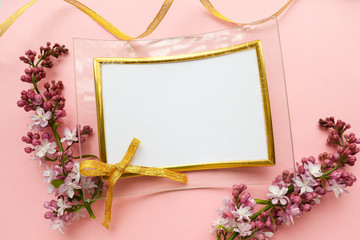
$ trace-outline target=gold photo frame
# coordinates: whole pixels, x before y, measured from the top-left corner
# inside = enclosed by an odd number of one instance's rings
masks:
[[[106,135],[111,135],[111,142],[117,144],[121,145],[121,147],[113,147],[116,145],[112,144],[112,151],[116,151],[120,148],[122,153],[124,153],[132,137],[136,137],[143,141],[131,164],[138,165],[156,167],[162,167],[172,169],[176,171],[187,171],[208,169],[240,167],[257,166],[270,166],[275,164],[275,159],[273,133],[269,98],[264,60],[261,41],[257,40],[243,44],[210,51],[172,56],[141,58],[94,58],[94,66],[95,86],[98,128],[99,148],[100,158],[104,161],[110,163],[115,163],[121,159],[121,153],[114,153],[113,161],[109,161],[107,144],[109,144],[109,139],[106,138]],[[201,75],[206,72],[210,72],[208,78],[213,78],[216,83],[212,89],[210,89],[212,96],[216,95],[217,91],[217,87],[223,83],[223,81],[231,78],[236,86],[240,86],[237,82],[236,76],[232,78],[231,71],[234,69],[229,63],[236,65],[236,61],[242,62],[249,65],[247,66],[240,66],[243,71],[248,71],[247,68],[252,69],[244,78],[248,75],[253,79],[258,79],[258,82],[254,84],[255,93],[247,93],[247,90],[243,90],[242,94],[244,99],[240,98],[241,106],[247,109],[251,109],[251,113],[257,116],[255,120],[251,120],[251,117],[246,121],[247,125],[245,130],[240,126],[237,132],[249,131],[246,136],[251,136],[251,130],[259,131],[259,137],[251,141],[262,146],[263,151],[261,154],[253,153],[255,148],[252,146],[248,147],[244,147],[244,150],[239,150],[239,155],[243,154],[242,152],[247,150],[252,151],[248,154],[243,155],[246,156],[259,156],[254,159],[253,158],[247,159],[243,157],[242,159],[233,159],[230,157],[223,161],[217,161],[213,159],[204,161],[199,161],[187,162],[181,165],[181,156],[179,162],[171,165],[172,161],[167,162],[162,165],[158,163],[157,165],[145,164],[136,158],[139,153],[148,163],[157,158],[157,154],[172,147],[172,142],[167,146],[163,143],[170,141],[169,138],[165,138],[162,143],[160,138],[150,142],[156,142],[153,148],[158,150],[151,157],[147,158],[146,155],[146,151],[141,152],[141,147],[143,144],[147,144],[151,141],[144,142],[142,138],[136,134],[136,130],[134,133],[128,133],[128,136],[123,139],[122,143],[118,144],[118,137],[114,137],[122,134],[123,130],[120,130],[115,132],[111,129],[117,128],[118,123],[113,123],[111,122],[113,118],[122,119],[125,113],[122,108],[114,110],[113,102],[120,101],[116,94],[122,95],[127,94],[126,90],[121,93],[111,93],[115,89],[123,89],[115,86],[119,80],[123,78],[122,72],[126,71],[129,77],[125,82],[133,87],[132,83],[136,80],[130,79],[139,72],[144,72],[143,77],[140,74],[141,81],[139,81],[138,86],[142,86],[143,83],[148,87],[152,87],[147,83],[153,79],[147,80],[142,79],[149,77],[154,69],[156,69],[161,65],[172,69],[170,70],[154,70],[161,74],[155,74],[154,80],[158,81],[163,72],[167,72],[167,73],[163,80],[159,80],[162,85],[172,85],[163,83],[167,82],[165,78],[171,78],[179,72],[174,73],[174,63],[190,63],[184,65],[184,69],[198,69],[197,62],[204,62],[201,60],[206,60],[207,63],[201,63],[202,70],[199,74]],[[231,135],[229,139],[234,139],[227,144],[221,145],[223,148],[216,149],[216,153],[221,155],[221,152],[226,153],[238,145],[232,141],[238,141],[235,134],[231,133],[231,128],[227,130]],[[215,66],[216,62],[209,61],[209,59],[215,59],[220,63],[229,61],[223,68],[228,70],[225,74],[221,73],[221,68],[219,73],[212,73],[213,68],[206,67],[206,64],[210,63],[210,66]],[[132,104],[133,99],[139,99],[139,96],[134,97],[133,95],[137,95],[138,91],[132,87],[133,91],[127,98],[127,99],[131,98],[127,104]],[[207,146],[212,149],[219,145],[219,142],[212,142],[208,145],[204,144],[202,151],[206,151]],[[186,89],[192,88],[194,81],[185,77],[181,79],[186,79],[188,85],[180,86]],[[204,130],[205,135],[197,140],[195,138],[194,143],[196,144],[202,141],[207,141],[208,133]],[[224,115],[225,122],[221,122],[221,126],[214,126],[211,122],[209,126],[219,127],[223,127],[231,115]],[[227,56],[232,56],[237,54],[239,59],[228,57],[223,61],[220,57]],[[188,141],[192,140],[188,133],[182,138]],[[236,89],[234,91],[230,85],[229,91],[235,93],[229,95],[237,95]],[[162,157],[166,159],[174,152],[174,156],[176,151],[170,150],[169,155]],[[203,92],[204,89],[199,84],[199,94]],[[193,123],[189,122],[183,129],[187,129]],[[229,140],[226,135],[221,135],[221,139]],[[107,114],[115,112],[116,116],[114,117]],[[190,150],[190,154],[194,153],[196,147]],[[141,99],[140,102],[135,108],[141,108]],[[212,106],[204,105],[206,109],[211,109]],[[137,123],[137,119],[133,120],[129,119],[130,123],[135,122]],[[104,79],[107,79],[106,87],[104,89]],[[199,99],[196,95],[197,93],[195,89],[194,94],[196,100]],[[228,94],[225,90],[221,92],[224,93],[224,98]],[[233,156],[237,154],[235,151],[228,156]],[[224,106],[233,101],[225,102],[224,101]],[[109,96],[109,99],[104,100],[104,96]],[[242,115],[237,115],[237,118],[242,119]],[[130,124],[123,124],[125,129]],[[109,125],[111,130],[106,129],[107,124]],[[125,66],[129,66],[131,70],[127,70]],[[134,109],[134,106],[129,106],[130,110]],[[116,70],[116,69],[118,65],[122,69]],[[155,86],[154,89],[148,89],[151,91],[160,86]],[[142,100],[145,102],[150,99],[148,98]],[[109,119],[110,122],[106,123],[105,119]],[[177,92],[171,92],[171,94],[167,93],[167,96]],[[239,142],[244,141],[241,136]],[[194,155],[201,156],[201,152]],[[187,102],[191,104],[194,103],[194,100],[190,100],[193,102]],[[249,113],[242,114],[248,117]],[[246,79],[241,79],[246,84]],[[168,106],[163,108],[169,110]],[[159,99],[156,103],[162,102]],[[249,101],[245,105],[244,101]],[[237,109],[236,104],[233,109]],[[220,105],[218,109],[222,111]],[[199,126],[205,121],[203,121],[197,126]],[[171,127],[166,128],[171,131]],[[237,73],[236,68],[233,72]],[[177,132],[174,136],[178,137]],[[178,103],[176,99],[172,100]],[[146,132],[146,129],[140,133]],[[255,129],[264,129],[262,131]],[[108,72],[113,72],[110,74],[106,73]],[[221,79],[217,77],[221,75]],[[202,83],[206,82],[206,78]],[[217,105],[217,101],[213,103]],[[193,112],[197,112],[195,108]],[[233,112],[229,110],[227,113]],[[183,108],[187,111],[186,107]],[[117,116],[120,114],[122,117]],[[160,125],[165,123],[161,122]],[[150,136],[148,139],[152,139]],[[251,106],[253,103],[254,107]],[[127,101],[125,97],[123,98]],[[198,114],[197,116],[201,118]]]

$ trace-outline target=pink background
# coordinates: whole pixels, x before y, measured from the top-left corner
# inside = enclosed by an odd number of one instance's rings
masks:
[[[94,210],[97,217],[94,221],[84,219],[69,227],[65,236],[49,229],[49,221],[44,219],[43,201],[51,199],[47,194],[37,162],[30,161],[28,155],[23,152],[24,145],[20,139],[25,134],[28,114],[15,106],[21,91],[29,86],[19,80],[25,66],[17,59],[28,49],[36,49],[47,41],[63,43],[71,50],[70,54],[48,72],[48,79],[60,79],[65,82],[68,118],[75,122],[75,106],[73,53],[72,42],[73,37],[116,40],[113,36],[99,26],[87,16],[65,2],[38,0],[0,39],[0,68],[3,91],[0,103],[3,112],[1,120],[1,149],[0,174],[2,178],[0,204],[1,213],[0,226],[1,238],[16,239],[100,239],[216,239],[208,233],[212,220],[216,218],[215,209],[219,208],[222,195],[230,195],[230,189],[207,189],[122,197],[115,199],[113,207],[113,218],[110,232],[100,225],[104,208],[103,200],[96,203]],[[280,32],[288,90],[295,158],[299,160],[303,156],[316,155],[328,149],[325,144],[326,134],[318,129],[316,123],[318,118],[333,115],[352,124],[354,133],[360,133],[360,115],[356,100],[360,82],[360,33],[358,25],[359,20],[360,0],[304,0],[295,2],[279,20]],[[359,222],[356,214],[360,214],[359,199],[359,182],[352,187],[349,194],[337,199],[330,193],[312,211],[295,220],[296,224],[289,227],[282,226],[273,239],[354,239]],[[176,1],[159,27],[148,39],[164,38],[201,33],[229,28],[234,25],[217,20],[204,9],[199,1],[191,0]],[[122,1],[110,0],[103,1],[83,0],[82,2],[97,12],[125,33],[135,36],[144,30],[162,4],[162,0],[147,1],[143,0]],[[240,21],[249,21],[270,15],[284,4],[286,0],[228,1],[213,0],[213,4],[229,18]],[[0,23],[20,7],[26,4],[27,0],[16,1],[2,0],[0,7]],[[266,191],[267,185],[255,191],[260,199]],[[351,171],[359,177],[360,170],[357,164]]]

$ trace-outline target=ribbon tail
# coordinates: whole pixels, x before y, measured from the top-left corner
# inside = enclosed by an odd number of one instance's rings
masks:
[[[105,212],[103,220],[102,225],[108,229],[111,221],[111,210],[112,206],[113,194],[114,184],[116,183],[110,182],[109,183],[108,189],[107,193],[106,198]]]
[[[166,14],[170,8],[173,2],[173,0],[164,0],[164,2],[155,18],[153,20],[148,27],[142,34],[137,37],[132,37],[122,32],[114,26],[109,22],[99,15],[94,11],[89,8],[76,0],[63,0],[66,2],[73,5],[86,14],[103,27],[109,32],[118,38],[127,41],[139,38],[142,38],[152,33],[158,26],[162,21]]]
[[[109,229],[109,227],[111,219],[111,212],[113,197],[113,192],[114,186],[117,181],[121,176],[123,172],[117,169],[116,169],[111,176],[109,182],[107,194],[105,204],[106,202],[105,211],[105,212],[103,220],[102,225],[108,229]]]
[[[37,2],[37,0],[33,0],[24,6],[19,9],[2,23],[0,26],[0,37],[4,34],[9,27],[21,16],[23,12],[24,12],[32,5],[36,2]]]
[[[200,0],[200,1],[207,10],[216,17],[225,21],[232,23],[234,23],[241,26],[249,24],[260,24],[268,21],[272,19],[272,17],[278,17],[296,0],[288,0],[288,2],[279,10],[270,16],[256,21],[253,23],[243,23],[235,22],[227,18],[218,11],[210,2],[210,0]]]

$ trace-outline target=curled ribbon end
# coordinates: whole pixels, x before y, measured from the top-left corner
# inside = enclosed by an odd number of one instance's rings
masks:
[[[133,138],[132,143],[132,144],[136,144],[138,145],[142,142],[136,138]]]
[[[109,224],[110,226],[109,222],[105,221],[105,218],[102,224],[105,228],[109,230]]]

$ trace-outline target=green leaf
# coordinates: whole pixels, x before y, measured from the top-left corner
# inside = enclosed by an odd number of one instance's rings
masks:
[[[51,183],[55,188],[59,188],[60,185],[64,184],[64,181],[60,179],[55,179],[51,181]]]

